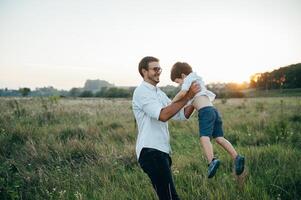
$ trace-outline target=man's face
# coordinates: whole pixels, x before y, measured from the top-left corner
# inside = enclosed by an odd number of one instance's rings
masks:
[[[144,77],[144,79],[155,85],[159,83],[160,73],[161,75],[162,70],[159,64],[159,62],[150,62],[148,66],[148,70],[145,70]]]

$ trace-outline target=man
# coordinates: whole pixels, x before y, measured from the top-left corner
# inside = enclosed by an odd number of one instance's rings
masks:
[[[179,199],[176,191],[174,185],[170,168],[172,161],[169,155],[171,152],[170,141],[167,121],[171,118],[179,120],[184,120],[189,118],[193,111],[193,106],[188,106],[184,108],[188,101],[192,99],[196,93],[200,92],[200,86],[193,83],[186,95],[179,101],[172,103],[170,99],[157,86],[162,70],[159,64],[159,59],[152,57],[144,57],[139,64],[139,72],[143,79],[142,83],[134,91],[132,104],[133,110],[138,127],[138,134],[136,146],[136,152],[138,161],[144,172],[148,175],[157,194],[160,200]]]

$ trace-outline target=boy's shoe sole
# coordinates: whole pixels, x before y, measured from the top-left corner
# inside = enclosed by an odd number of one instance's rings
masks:
[[[212,178],[215,174],[220,164],[220,161],[218,159],[214,159],[213,162],[212,160],[208,168],[208,178]]]
[[[238,155],[235,160],[235,171],[236,175],[241,175],[243,172],[244,171],[245,159],[243,156]]]

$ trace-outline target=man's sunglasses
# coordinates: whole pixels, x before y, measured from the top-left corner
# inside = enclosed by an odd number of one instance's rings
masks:
[[[160,67],[154,67],[152,68],[148,68],[149,70],[153,70],[158,73],[161,72],[162,72],[162,68]]]

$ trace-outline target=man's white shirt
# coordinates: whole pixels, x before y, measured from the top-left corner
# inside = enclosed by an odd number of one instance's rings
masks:
[[[163,91],[159,88],[148,83],[144,81],[135,89],[133,94],[132,107],[137,124],[138,130],[138,135],[136,145],[136,154],[138,160],[141,151],[144,147],[156,149],[166,153],[171,153],[170,141],[170,137],[168,127],[168,122],[163,122],[159,120],[160,113],[163,108],[169,105],[171,101]],[[186,120],[184,113],[184,107],[171,119],[180,120]]]

